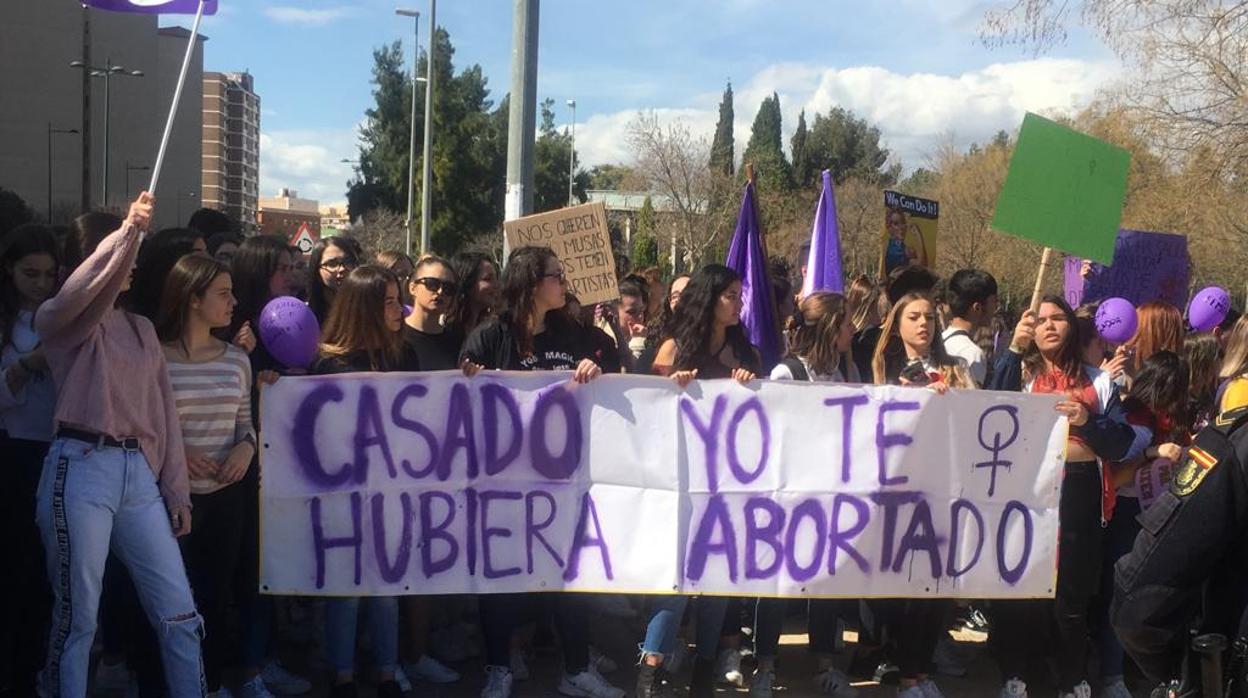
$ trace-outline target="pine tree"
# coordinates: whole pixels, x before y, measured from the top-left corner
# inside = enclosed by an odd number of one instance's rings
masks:
[[[641,268],[655,266],[659,263],[659,254],[657,236],[657,214],[648,195],[644,200],[641,208],[638,212],[636,222],[636,229],[633,234],[631,255],[634,268]]]
[[[775,191],[790,190],[792,181],[792,167],[784,155],[782,147],[782,117],[778,94],[774,94],[762,102],[753,124],[750,139],[744,155],[744,163],[753,165],[759,185]]]
[[[807,127],[804,110],[799,113],[799,118],[797,128],[791,140],[791,150],[795,184],[799,187],[806,187],[812,183],[813,175],[813,170],[807,157],[806,147],[807,137]]]
[[[735,171],[734,159],[735,155],[733,122],[734,118],[733,91],[730,81],[723,94],[719,107],[719,115],[710,157],[710,167],[713,172],[721,172],[726,175],[731,176]]]

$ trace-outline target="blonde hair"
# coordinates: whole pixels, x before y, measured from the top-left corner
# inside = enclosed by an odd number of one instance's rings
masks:
[[[1227,342],[1224,358],[1218,376],[1222,379],[1228,379],[1240,377],[1248,373],[1248,315],[1244,315],[1237,320],[1230,333]]]
[[[804,298],[794,319],[796,325],[790,354],[805,360],[814,372],[823,375],[830,374],[839,367],[840,355],[836,345],[843,324],[846,320],[847,303],[843,295],[827,292],[816,292]]]
[[[932,308],[933,317],[936,313],[935,303],[927,293],[912,292],[905,295],[895,303],[885,319],[872,359],[873,382],[877,384],[884,384],[888,383],[887,368],[887,356],[891,350],[897,350],[901,341],[899,335],[900,318],[907,306],[915,302],[926,301]],[[928,361],[937,367],[945,383],[954,388],[974,388],[975,384],[966,369],[946,353],[938,323],[933,323]]]
[[[846,295],[847,312],[854,326],[856,332],[864,330],[873,310],[882,318],[888,313],[887,300],[882,287],[865,274],[861,274],[852,281]]]

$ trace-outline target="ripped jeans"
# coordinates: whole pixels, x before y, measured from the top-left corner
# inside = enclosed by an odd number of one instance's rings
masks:
[[[197,613],[180,552],[152,470],[141,451],[109,447],[58,437],[49,451],[38,490],[37,518],[47,555],[48,572],[54,595],[49,651],[41,688],[43,695],[76,698],[86,696],[90,651],[96,628],[103,573],[110,548],[130,571],[148,620],[155,628],[170,695],[182,698],[205,695],[201,656],[202,619]]]

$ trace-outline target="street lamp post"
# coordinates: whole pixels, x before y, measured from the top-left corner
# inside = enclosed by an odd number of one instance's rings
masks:
[[[432,169],[431,154],[433,127],[432,104],[434,81],[436,16],[436,0],[430,0],[429,37],[427,44],[427,67],[425,85],[425,103],[423,153],[421,241],[421,255],[429,254],[431,215],[431,173]]]
[[[407,207],[405,222],[406,233],[405,248],[404,252],[410,256],[412,249],[411,237],[414,200],[414,179],[416,128],[416,87],[419,79],[418,72],[419,46],[419,11],[402,8],[395,9],[396,15],[414,18],[414,40],[412,73],[413,77],[410,113],[409,164]]]
[[[90,77],[103,77],[105,84],[104,107],[105,114],[104,125],[103,174],[102,181],[102,205],[108,207],[110,154],[110,111],[111,79],[113,75],[128,77],[143,77],[144,73],[140,70],[129,70],[122,66],[112,64],[110,57],[103,67],[90,66],[82,61],[72,61],[68,66],[88,71]]]
[[[572,109],[571,134],[571,144],[569,158],[568,193],[568,206],[574,205],[573,193],[574,181],[575,145],[576,103],[575,99],[569,99],[566,104]]]
[[[47,220],[48,224],[52,224],[52,198],[53,176],[52,141],[53,134],[77,134],[80,132],[76,129],[64,129],[54,128],[51,122],[48,122],[47,127]]]
[[[130,173],[133,171],[149,171],[152,169],[150,165],[134,166],[130,165],[129,160],[126,163],[126,186],[125,195],[128,197],[132,195],[132,191],[130,187]]]

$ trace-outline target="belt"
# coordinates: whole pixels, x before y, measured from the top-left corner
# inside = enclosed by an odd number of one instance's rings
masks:
[[[107,447],[123,449],[129,451],[140,451],[140,443],[137,437],[129,437],[118,439],[105,435],[88,431],[70,428],[60,428],[56,434],[56,438],[74,439],[85,443],[94,444],[99,448]]]

